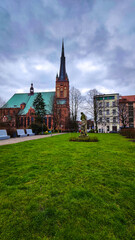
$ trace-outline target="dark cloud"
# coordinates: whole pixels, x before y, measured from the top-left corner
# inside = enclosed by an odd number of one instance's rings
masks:
[[[66,66],[70,81],[70,84],[80,89],[83,93],[92,88],[96,88],[100,89],[106,93],[114,91],[123,94],[134,94],[135,85],[134,80],[135,70],[134,66],[135,56],[134,44],[135,40],[135,18],[134,14],[135,6],[134,1],[130,0],[117,1],[111,0],[110,1],[104,0],[99,1],[93,0],[71,0],[67,1],[57,0],[11,0],[0,1],[0,74],[1,96],[7,99],[13,94],[18,91],[29,91],[30,82],[34,82],[35,89],[54,89],[55,85],[55,77],[57,72],[59,72],[59,65],[61,50],[61,42],[63,37],[65,41]]]
[[[105,52],[103,51],[106,51],[107,46],[108,48],[108,44],[110,36],[110,35],[106,28],[104,26],[100,26],[96,31],[94,36],[91,42],[92,50],[94,52],[98,54],[101,54]]]

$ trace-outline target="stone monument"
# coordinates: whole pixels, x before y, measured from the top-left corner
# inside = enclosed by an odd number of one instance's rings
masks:
[[[81,133],[80,137],[86,137],[87,135],[87,120],[86,116],[82,111],[81,113]]]

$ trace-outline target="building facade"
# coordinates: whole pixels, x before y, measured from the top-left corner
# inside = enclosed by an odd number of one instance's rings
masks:
[[[128,127],[129,128],[135,128],[135,95],[131,95],[129,96],[120,96],[119,102],[120,120],[120,128]]]
[[[99,133],[104,133],[115,132],[119,131],[120,124],[119,123],[119,94],[117,93],[113,94],[108,94],[96,95],[95,98],[95,109],[97,116],[97,129]],[[93,124],[96,125],[96,123]]]
[[[60,64],[60,68],[59,75],[57,74],[56,78],[55,87],[55,91],[53,92],[41,92],[43,100],[44,100],[46,107],[46,114],[44,117],[44,121],[46,125],[49,129],[53,129],[55,124],[55,127],[65,131],[68,129],[68,123],[70,110],[69,109],[69,81],[68,76],[66,72],[66,65],[64,51],[64,41],[62,44],[62,48]],[[11,127],[22,128],[28,128],[35,120],[35,111],[33,105],[34,100],[37,96],[38,92],[36,92],[35,94],[33,85],[32,83],[30,89],[29,93],[18,93],[13,95],[5,105],[1,108],[0,109],[0,123],[7,122],[9,122]]]

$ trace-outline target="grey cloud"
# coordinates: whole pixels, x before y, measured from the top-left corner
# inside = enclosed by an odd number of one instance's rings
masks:
[[[59,72],[59,68],[61,49],[61,41],[63,37],[65,41],[66,66],[70,81],[70,85],[73,85],[81,90],[83,88],[89,89],[97,87],[106,87],[111,93],[112,89],[119,91],[127,92],[127,94],[134,94],[135,85],[134,84],[134,71],[135,52],[134,48],[135,32],[135,27],[134,6],[133,1],[119,1],[71,0],[67,1],[57,0],[8,0],[0,1],[0,82],[2,90],[2,94],[6,94],[7,88],[9,96],[19,89],[27,90],[33,81],[35,88],[48,89],[53,89],[55,85],[55,77],[57,72]],[[95,66],[102,63],[106,70],[81,72],[76,66],[78,59],[83,65],[84,60],[90,61]],[[35,60],[36,64],[43,64],[43,59],[52,64],[52,72],[42,71],[38,71],[32,67]],[[27,72],[23,71],[21,67],[21,63],[25,65]],[[10,86],[10,92],[8,88]]]
[[[51,42],[51,38],[50,33],[48,30],[48,25],[52,23],[53,19],[57,19],[58,15],[51,6],[43,6],[42,1],[23,1],[23,5],[18,1],[15,3],[13,0],[13,6],[9,5],[8,9],[1,8],[0,16],[2,20],[0,26],[2,32],[1,37],[1,46],[0,50],[1,54],[7,54],[7,56],[20,54],[37,52],[41,49],[47,48]]]
[[[92,50],[92,51],[96,53],[101,54],[105,51],[106,51],[107,47],[108,47],[108,43],[110,36],[109,32],[107,30],[104,26],[100,26],[96,31],[94,36],[91,42]]]

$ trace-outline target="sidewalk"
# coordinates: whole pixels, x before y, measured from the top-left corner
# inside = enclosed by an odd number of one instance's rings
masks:
[[[51,134],[47,135],[38,135],[32,136],[22,137],[12,138],[4,140],[0,140],[0,146],[3,145],[13,144],[26,141],[34,140],[48,137],[53,137],[54,136],[64,134],[66,133],[58,133],[54,134],[53,133],[52,136],[51,135]]]

